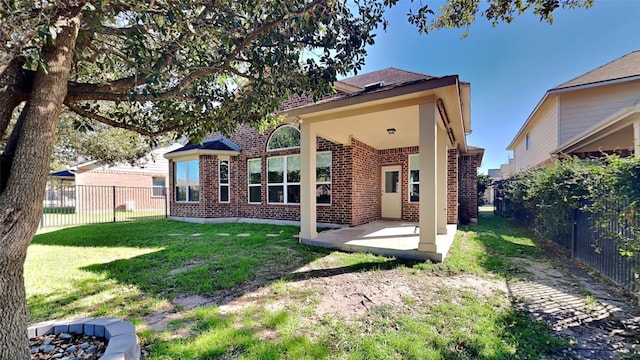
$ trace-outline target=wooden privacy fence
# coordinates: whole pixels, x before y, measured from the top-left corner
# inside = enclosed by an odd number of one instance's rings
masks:
[[[40,222],[40,227],[54,227],[98,223],[131,221],[141,219],[153,219],[166,218],[168,214],[167,188],[154,187],[89,186],[83,185],[48,185],[43,205],[43,210]]]

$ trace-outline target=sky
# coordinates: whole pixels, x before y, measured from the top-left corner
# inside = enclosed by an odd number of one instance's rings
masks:
[[[471,118],[472,132],[467,138],[468,144],[484,148],[485,152],[480,172],[486,173],[487,169],[496,168],[513,156],[506,148],[517,133],[547,90],[633,51],[640,50],[640,0],[594,0],[593,6],[587,9],[555,10],[553,25],[540,21],[538,17],[530,13],[518,16],[511,24],[503,24],[493,27],[489,21],[480,18],[471,26],[469,36],[461,39],[464,29],[446,29],[422,36],[405,18],[411,2],[403,0],[386,15],[390,25],[386,32],[379,30],[375,45],[369,47],[365,65],[361,73],[392,67],[438,76],[458,74],[461,80],[471,83]],[[439,2],[426,0],[431,5],[437,6]]]

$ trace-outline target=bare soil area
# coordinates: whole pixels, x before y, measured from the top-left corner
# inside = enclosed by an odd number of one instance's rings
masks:
[[[242,290],[236,297],[231,294],[223,298],[213,299],[197,296],[186,296],[176,299],[175,307],[146,317],[146,323],[155,330],[164,330],[168,320],[180,318],[184,311],[200,305],[218,304],[222,314],[232,313],[250,306],[264,306],[270,308],[283,308],[293,301],[305,303],[315,306],[315,313],[309,317],[309,321],[319,321],[327,315],[351,321],[364,315],[367,310],[384,305],[410,312],[441,302],[455,302],[461,292],[472,293],[477,297],[500,297],[517,308],[529,312],[533,318],[547,322],[558,335],[569,340],[572,346],[560,354],[554,354],[553,359],[617,359],[640,358],[640,318],[638,310],[614,288],[600,281],[569,260],[558,257],[538,260],[526,259],[514,259],[522,278],[515,281],[507,281],[497,278],[482,278],[473,275],[443,276],[422,272],[417,276],[404,267],[389,269],[361,271],[343,271],[331,263],[331,259],[298,269],[293,275],[294,281],[286,286],[297,295],[293,298],[272,287],[257,287]],[[175,336],[186,336],[177,329]]]

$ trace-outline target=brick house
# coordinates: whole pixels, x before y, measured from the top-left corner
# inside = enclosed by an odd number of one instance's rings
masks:
[[[165,154],[169,161],[170,214],[173,219],[206,223],[235,221],[270,222],[301,225],[300,237],[302,241],[316,238],[316,225],[358,226],[379,219],[418,222],[420,227],[420,250],[435,253],[446,251],[438,248],[435,236],[447,231],[447,224],[477,221],[477,170],[482,160],[483,150],[466,145],[466,136],[470,131],[470,86],[454,76],[437,77],[390,68],[335,82],[336,93],[314,103],[303,97],[295,97],[284,104],[284,121],[279,127],[262,132],[240,125],[230,137],[216,136]]]

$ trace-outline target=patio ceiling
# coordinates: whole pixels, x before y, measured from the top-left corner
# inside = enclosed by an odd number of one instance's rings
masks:
[[[365,92],[351,96],[288,111],[287,122],[295,122],[300,120],[314,124],[318,135],[335,142],[347,145],[355,138],[379,150],[409,146],[417,146],[419,142],[418,122],[419,116],[419,104],[435,102],[438,107],[438,122],[442,128],[446,122],[447,128],[451,129],[448,143],[449,147],[457,147],[466,152],[465,135],[468,131],[468,86],[460,86],[457,77],[451,76],[408,85],[369,93]],[[389,134],[387,129],[395,129],[395,134]]]

